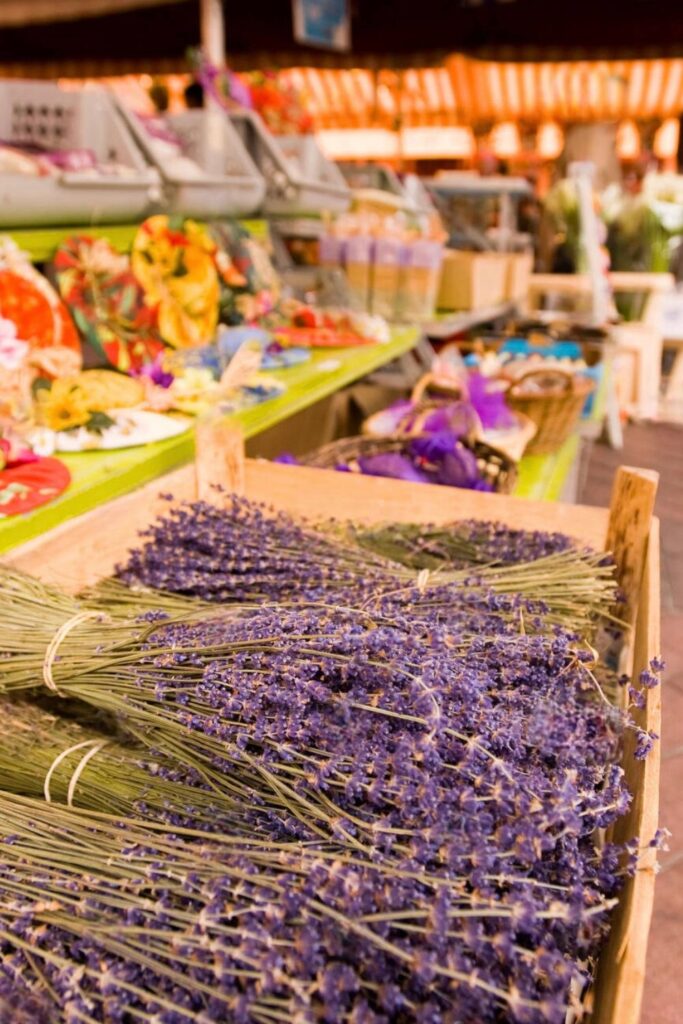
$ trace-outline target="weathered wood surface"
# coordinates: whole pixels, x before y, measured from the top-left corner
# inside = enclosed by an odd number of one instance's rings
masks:
[[[622,466],[616,471],[610,505],[610,514],[605,547],[613,554],[617,567],[617,577],[625,602],[615,607],[614,612],[631,626],[635,621],[640,585],[645,565],[659,476],[656,472]]]
[[[636,876],[627,883],[613,917],[609,940],[601,956],[595,992],[595,1010],[592,1018],[593,1024],[638,1024],[640,1019],[648,939],[653,907],[656,865],[656,851],[648,847],[642,854]],[[659,804],[660,749],[657,742],[651,755],[644,762],[634,759],[635,740],[632,733],[626,737],[622,762],[630,790],[634,798],[628,813],[619,820],[613,834],[615,841],[623,841],[637,835],[642,847],[647,847],[658,826]],[[633,674],[636,678],[661,651],[660,614],[659,526],[655,519],[652,524],[640,587],[633,643]],[[643,710],[634,709],[634,717],[640,726],[659,735],[661,731],[661,693],[658,687],[647,691],[647,703]]]
[[[511,497],[325,471],[306,467],[294,467],[247,459],[244,465],[244,494],[312,519],[329,517],[373,523],[392,520],[441,523],[470,518],[498,520],[520,528],[561,531],[597,547],[603,547],[608,521],[607,509],[537,502]],[[169,505],[159,494],[172,494],[177,501],[193,500],[196,495],[195,467],[187,466],[67,523],[7,554],[8,562],[74,592],[111,573],[130,548],[138,543],[140,532]]]

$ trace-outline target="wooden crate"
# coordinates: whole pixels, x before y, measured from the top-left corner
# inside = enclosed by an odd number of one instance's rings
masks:
[[[635,625],[628,653],[631,671],[636,677],[660,651],[659,618],[659,524],[652,516],[657,475],[637,470],[619,470],[610,511],[586,506],[555,505],[509,497],[243,459],[242,439],[211,423],[201,428],[197,446],[201,458],[196,467],[188,466],[64,525],[10,553],[10,563],[73,592],[111,573],[152,517],[169,506],[158,497],[160,489],[180,500],[197,497],[220,500],[211,484],[219,480],[229,489],[310,519],[338,518],[367,523],[394,521],[442,523],[465,518],[498,520],[519,528],[563,531],[598,548],[607,547],[614,552],[627,602],[627,615]],[[610,938],[599,963],[591,1024],[638,1024],[643,989],[647,942],[653,903],[656,851],[646,850],[635,878],[628,881],[614,914]],[[653,837],[658,821],[659,755],[658,746],[646,761],[635,761],[627,744],[623,764],[634,799],[628,813],[620,821],[614,835],[620,840],[639,835],[643,845]],[[658,688],[647,691],[647,707],[636,713],[640,726],[660,733],[660,697]]]
[[[508,263],[505,300],[524,303],[527,301],[534,259],[532,253],[511,253],[507,255]]]
[[[437,308],[443,310],[475,310],[497,305],[505,301],[508,283],[509,256],[503,253],[446,250],[442,263],[441,278],[437,299]]]

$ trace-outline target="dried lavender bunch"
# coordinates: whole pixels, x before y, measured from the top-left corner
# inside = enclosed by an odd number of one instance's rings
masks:
[[[434,569],[445,566],[456,568],[477,565],[508,565],[516,563],[531,562],[572,551],[579,556],[585,549],[566,535],[555,532],[531,531],[512,528],[501,523],[475,520],[464,520],[445,525],[395,523],[369,528],[354,526],[348,528],[349,535],[362,547],[415,569]]]
[[[141,535],[148,539],[142,548],[131,553],[127,564],[118,570],[119,577],[128,584],[196,597],[209,601],[281,600],[292,597],[313,600],[354,585],[370,583],[376,574],[384,574],[392,568],[386,560],[294,521],[291,517],[232,494],[221,508],[202,502],[173,506]]]
[[[5,965],[0,964],[0,1024],[55,1024],[56,1019],[54,1006],[45,997],[41,990],[34,991],[23,979],[21,967],[15,972],[9,963]]]
[[[15,984],[40,1006],[47,1000],[55,1021],[112,1024],[139,1020],[170,1024],[231,1020],[239,1024],[269,1024],[274,1021],[421,1024],[564,1024],[572,983],[584,984],[586,976],[573,957],[591,957],[595,940],[604,930],[611,904],[589,886],[560,889],[537,884],[523,877],[506,880],[492,896],[479,896],[466,879],[444,874],[374,865],[348,854],[296,846],[240,843],[225,836],[217,843],[124,822],[87,818],[53,806],[0,794],[0,992]],[[575,937],[572,949],[565,945],[569,932]]]
[[[26,796],[41,797],[78,808],[163,822],[171,826],[216,831],[244,832],[247,826],[228,797],[203,785],[200,773],[167,758],[150,759],[147,749],[99,729],[60,717],[24,700],[0,699],[0,715],[4,728],[0,757],[0,789]],[[249,835],[255,835],[257,822],[253,817],[248,826]]]
[[[419,595],[401,617],[385,618],[351,609],[268,607],[190,623],[115,624],[110,638],[98,622],[84,622],[63,638],[53,676],[59,693],[80,699],[117,717],[128,733],[153,751],[201,773],[205,781],[243,810],[295,835],[332,838],[357,848],[420,858],[424,864],[456,858],[458,869],[471,865],[473,842],[481,836],[488,856],[559,874],[552,881],[589,869],[582,860],[593,856],[592,831],[619,816],[628,800],[619,769],[608,767],[615,760],[622,718],[601,696],[589,663],[591,656],[559,630],[547,637],[511,630],[481,635],[481,609],[470,626],[443,624],[440,610],[415,618]],[[22,606],[18,593],[0,618],[0,647],[6,652],[2,684],[7,691],[35,686],[50,635],[64,610],[46,615],[29,639],[11,625]],[[483,801],[489,806],[476,828],[462,813]]]
[[[450,584],[485,596],[490,592],[524,598],[545,613],[547,620],[580,629],[591,628],[599,617],[608,615],[615,598],[614,570],[599,553],[574,548],[566,537],[528,534],[492,524],[425,529],[394,524],[381,531],[355,531],[330,522],[314,529],[276,511],[232,495],[223,509],[200,503],[173,508],[146,532],[147,540],[118,571],[120,580],[138,591],[141,587],[172,594],[213,602],[304,601],[333,601],[338,604],[360,604],[371,594],[391,593],[415,583],[414,569],[426,570],[420,586],[424,589]],[[108,586],[88,598],[103,607],[108,600],[121,600],[121,593]],[[152,606],[155,599],[137,594],[138,604]],[[428,547],[428,553],[411,551],[413,545]],[[501,557],[507,539],[511,556]],[[464,559],[457,554],[463,550],[470,554]],[[381,551],[369,551],[373,544]]]

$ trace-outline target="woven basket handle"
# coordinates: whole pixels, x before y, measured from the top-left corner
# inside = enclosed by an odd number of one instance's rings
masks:
[[[528,371],[511,383],[508,389],[508,393],[512,396],[520,393],[524,382],[533,378],[542,378],[546,380],[555,382],[561,385],[563,391],[569,393],[575,389],[575,385],[576,375],[568,371],[557,369],[540,369]]]
[[[432,373],[426,373],[417,382],[414,387],[411,396],[412,403],[418,403],[424,398],[430,387],[437,391],[442,396],[452,397],[458,399],[462,398],[462,389],[454,382],[446,381]]]

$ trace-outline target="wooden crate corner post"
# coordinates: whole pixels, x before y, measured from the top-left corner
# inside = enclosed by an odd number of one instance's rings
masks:
[[[614,612],[630,626],[634,626],[636,618],[638,601],[648,548],[659,476],[655,471],[620,466],[615,476],[611,498],[605,549],[613,555],[616,565],[617,580],[623,595],[623,601]]]
[[[637,836],[641,849],[637,872],[625,884],[613,915],[609,939],[601,955],[595,989],[593,1024],[639,1024],[643,992],[648,938],[653,906],[657,855],[655,849],[648,846],[658,828],[660,755],[658,745],[644,761],[635,759],[635,735],[632,730],[625,736],[623,762],[627,785],[634,796],[628,812],[616,824],[609,838],[620,844]],[[605,548],[612,552],[617,566],[617,577],[625,601],[617,607],[617,614],[634,630],[629,652],[629,672],[635,680],[660,650],[659,617],[659,528],[653,512],[659,474],[622,466],[615,476]],[[632,710],[637,727],[660,734],[661,698],[658,687],[646,691],[646,707]]]
[[[196,450],[195,471],[196,495],[198,499],[220,506],[228,494],[245,494],[245,454],[243,434],[239,426],[228,419],[210,417],[198,423],[196,429]]]

